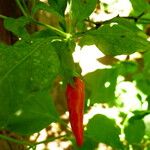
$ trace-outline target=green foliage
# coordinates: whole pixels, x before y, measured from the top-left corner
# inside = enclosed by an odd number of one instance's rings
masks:
[[[69,47],[69,43],[64,41],[55,41],[52,43],[55,48],[55,50],[58,55],[60,62],[60,73],[64,79],[71,79],[73,77],[75,69],[74,71],[74,68],[75,67],[74,64],[72,54],[72,50],[70,46]]]
[[[0,108],[0,118],[3,120],[0,126],[6,128],[9,123],[8,119],[13,117],[11,116],[18,111],[22,111],[27,112],[22,114],[25,122],[27,122],[30,117],[32,118],[31,111],[34,107],[36,112],[41,109],[41,101],[43,100],[45,107],[49,106],[48,99],[48,90],[51,86],[55,77],[59,71],[59,61],[56,53],[53,48],[51,44],[51,39],[37,39],[39,40],[31,41],[28,43],[21,41],[12,46],[6,46],[5,49],[1,48],[0,51],[0,59],[1,57],[0,70],[0,106],[4,106]],[[38,131],[41,127],[45,127],[45,124],[50,122],[50,118],[48,121],[42,122],[35,129],[34,125],[24,131],[25,129],[22,127],[23,131],[17,129],[22,133],[32,133]],[[45,111],[47,113],[46,109],[43,109],[43,112],[38,112],[41,114],[41,120],[43,119]],[[16,123],[14,119],[14,124],[20,124],[21,124],[22,120],[20,118],[20,123],[18,119]],[[34,104],[27,107],[27,102]],[[36,114],[35,119],[40,119]],[[14,129],[13,125],[10,129]],[[33,102],[31,101],[37,101],[38,103]],[[11,120],[12,124],[13,122],[12,118]]]
[[[125,75],[133,74],[137,71],[138,67],[136,63],[131,61],[123,61],[118,64],[117,65],[118,70],[119,74],[126,76]]]
[[[57,36],[57,34],[55,32],[48,29],[44,29],[40,31],[38,31],[36,32],[31,35],[32,40],[33,39],[44,38],[48,38],[52,36],[55,37],[53,36]]]
[[[148,50],[144,55],[143,57],[144,61],[144,67],[142,71],[143,71],[143,72],[136,75],[134,77],[137,83],[138,88],[144,92],[145,94],[150,95],[149,86],[150,88],[150,76],[149,78],[150,72],[149,68],[150,66],[150,58],[149,60],[150,56],[150,52]]]
[[[67,4],[67,0],[48,0],[48,2],[53,9],[59,13],[64,16],[64,14]]]
[[[21,17],[17,19],[11,18],[6,18],[4,21],[4,25],[7,30],[10,31],[17,36],[23,38],[29,38],[29,35],[25,27],[25,25],[26,25],[30,22],[28,18],[24,17]]]
[[[87,132],[88,136],[96,141],[98,141],[109,145],[115,148],[120,148],[121,150],[122,146],[122,145],[119,139],[120,130],[117,126],[114,120],[110,119],[103,115],[95,115],[89,122],[87,126]]]
[[[17,2],[25,15],[15,19],[10,17],[4,16],[0,13],[0,18],[4,19],[4,27],[18,38],[17,42],[10,46],[0,43],[0,129],[6,129],[24,135],[29,135],[38,132],[49,125],[53,122],[58,122],[64,126],[66,125],[66,132],[65,139],[72,141],[72,146],[74,150],[93,150],[98,149],[99,143],[102,143],[113,148],[115,150],[149,150],[150,129],[149,127],[150,121],[149,117],[150,111],[150,42],[147,40],[149,32],[150,12],[150,4],[145,0],[130,0],[132,5],[133,9],[128,17],[116,17],[106,21],[96,22],[90,18],[90,14],[96,9],[95,13],[102,11],[105,4],[96,0],[48,0],[47,3],[36,0],[33,7],[27,10],[24,1],[18,0]],[[100,111],[102,110],[105,115],[98,114],[92,117],[85,126],[84,143],[82,147],[77,147],[72,136],[68,131],[68,127],[60,118],[53,101],[59,97],[60,107],[62,107],[65,91],[66,84],[72,82],[74,76],[79,76],[85,81],[86,109],[87,113],[92,111],[96,103],[100,104]],[[106,64],[108,68],[101,68],[89,73],[82,77],[79,64],[75,63],[71,54],[75,51],[76,45],[83,47],[89,45],[95,45],[104,55],[102,63]],[[54,16],[58,19],[60,27],[57,28],[36,20],[36,11],[42,10]],[[127,86],[118,96],[116,91],[123,88],[119,86],[122,82],[126,87],[126,83],[132,83],[137,91],[131,90],[131,94],[136,95],[134,100],[133,95],[127,95],[130,90],[126,90]],[[32,34],[28,33],[29,28],[32,24],[45,28]],[[127,99],[130,105],[136,108],[124,108]],[[111,108],[116,112],[111,114],[113,119],[109,119]],[[56,84],[61,84],[61,91],[57,89]],[[125,54],[125,59],[118,58]],[[124,99],[124,95],[128,96]],[[132,111],[132,118],[130,115]],[[137,103],[133,103],[137,100]],[[141,29],[138,28],[140,25]]]
[[[139,111],[137,110],[133,112],[134,114],[134,116],[130,118],[130,121],[135,120],[142,119],[146,116],[150,114],[150,113],[149,109],[148,111],[143,110],[145,111]]]
[[[127,125],[124,130],[125,134],[125,137],[128,142],[128,143],[132,144],[136,144],[140,143],[145,133],[145,125],[143,121],[144,120],[138,120],[134,119],[133,121],[133,118],[131,122],[129,119],[128,125]]]
[[[73,26],[75,26],[85,19],[89,17],[89,16],[94,10],[95,9],[97,0],[91,0],[93,1],[89,0],[70,0],[71,9],[70,14],[73,24]]]
[[[90,45],[94,44],[106,55],[110,55],[114,56],[124,54],[128,55],[138,51],[141,52],[148,50],[150,47],[149,43],[150,42],[146,41],[146,35],[141,31],[133,24],[128,21],[126,21],[123,19],[115,19],[110,22],[105,24],[101,27],[96,30],[90,31],[82,37],[81,41],[81,45]],[[125,25],[128,24],[127,26]]]
[[[134,76],[134,77],[137,84],[137,87],[144,93],[148,95],[150,94],[149,88],[150,86],[150,82],[148,78],[147,77],[145,78],[144,74],[140,73]]]
[[[145,128],[145,134],[149,139],[150,135],[150,121],[149,117],[150,119],[150,115],[148,115],[144,118]]]
[[[18,108],[19,109],[15,112],[8,118],[6,128],[12,131],[23,134],[24,135],[30,135],[38,131],[39,131],[50,124],[51,123],[55,121],[58,121],[58,115],[51,98],[50,97],[49,91],[44,90],[39,92],[34,92],[29,95],[26,97],[25,97],[23,101]]]
[[[62,20],[63,19],[64,19],[54,8],[43,2],[38,2],[35,6],[34,8],[33,6],[32,13],[32,14],[36,13],[38,10],[42,10],[46,11],[50,13],[52,13],[57,16],[58,16],[58,18]]]
[[[92,149],[92,150],[96,148],[94,147],[97,147],[99,142],[98,142],[94,140],[89,137],[84,136],[86,137],[85,138],[84,143],[82,147],[77,147],[74,141],[74,147],[72,147],[76,150],[83,150]]]
[[[148,1],[144,0],[135,0],[137,1],[133,0],[130,0],[132,5],[133,11],[132,9],[131,15],[136,16],[138,16],[142,14],[143,13],[148,13],[150,8],[149,3],[148,5]]]
[[[86,87],[90,89],[90,96],[91,102],[92,104],[97,103],[101,103],[99,102],[105,103],[103,102],[111,103],[115,98],[115,93],[114,93],[116,85],[117,76],[118,74],[117,69],[113,68],[111,69],[104,69],[98,70],[94,72],[90,73],[85,76]]]

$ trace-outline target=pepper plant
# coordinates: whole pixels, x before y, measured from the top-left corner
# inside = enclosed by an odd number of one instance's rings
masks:
[[[46,3],[37,0],[33,0],[32,8],[30,11],[27,7],[24,0],[15,0],[22,13],[24,15],[18,18],[13,18],[0,14],[0,18],[4,20],[4,27],[15,35],[19,39],[12,45],[7,45],[1,42],[0,45],[0,129],[14,132],[20,135],[31,135],[45,128],[53,122],[58,122],[68,128],[67,124],[62,120],[54,104],[53,98],[51,94],[54,85],[54,81],[59,77],[61,80],[62,86],[65,90],[68,84],[71,88],[76,88],[74,81],[74,76],[82,79],[85,84],[85,102],[84,113],[86,113],[97,103],[108,107],[106,109],[115,107],[119,113],[119,122],[113,118],[103,114],[95,114],[84,126],[84,137],[83,144],[79,143],[80,147],[77,146],[71,133],[59,138],[64,138],[72,142],[73,149],[86,149],[95,150],[100,142],[112,147],[115,150],[129,150],[133,149],[150,150],[150,123],[144,120],[150,115],[150,51],[150,44],[148,40],[148,32],[146,33],[150,20],[150,6],[148,1],[144,0],[130,0],[133,8],[132,12],[126,17],[117,16],[106,21],[95,22],[90,19],[90,15],[99,6],[104,6],[103,1],[93,0],[50,0]],[[81,47],[95,45],[105,56],[98,61],[110,67],[96,70],[82,77],[79,64],[73,62],[72,54],[75,50],[77,44]],[[118,80],[121,76],[123,80],[119,82],[127,82],[134,83],[139,92],[136,101],[141,102],[141,108],[127,111],[123,111],[123,100],[118,98],[119,97],[116,93],[116,89],[118,85]],[[37,20],[35,14],[40,10],[53,14],[58,20],[58,26],[56,27]],[[0,134],[0,138],[8,140],[28,146],[33,147],[43,142],[33,143],[26,141],[20,141]],[[42,30],[29,33],[26,27],[33,24],[42,27]],[[70,100],[68,109],[75,108],[80,110],[80,108],[71,105],[76,105],[74,97],[72,103]],[[80,137],[80,130],[73,129],[73,132],[76,137]],[[131,59],[131,54],[139,53],[140,58]],[[79,122],[70,117],[71,125],[74,125]],[[126,59],[122,60],[115,58],[121,55],[125,55]],[[126,97],[131,101],[133,101],[132,97]],[[82,105],[83,99],[79,99]],[[80,126],[82,129],[82,123],[80,122]],[[145,96],[143,100],[142,94]],[[146,104],[145,108],[142,104]],[[70,114],[73,111],[69,110]]]

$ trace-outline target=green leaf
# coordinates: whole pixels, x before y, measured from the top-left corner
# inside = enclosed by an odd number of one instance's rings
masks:
[[[98,142],[101,142],[111,146],[115,148],[120,148],[121,150],[122,146],[122,145],[119,139],[120,129],[116,124],[114,120],[110,119],[103,115],[95,115],[89,122],[87,126],[87,131],[88,137],[89,137],[94,140]]]
[[[144,29],[147,29],[147,24],[149,24],[150,15],[150,11],[149,13],[144,13],[146,14],[142,15],[138,20],[139,25],[140,23],[143,24]],[[150,9],[149,8],[149,10],[150,10]]]
[[[59,60],[55,51],[51,44],[51,38],[47,39],[37,39],[33,41],[29,42],[25,42],[21,41],[17,42],[16,44],[12,46],[8,46],[4,48],[0,48],[0,104],[0,120],[3,120],[0,125],[1,128],[6,127],[9,119],[16,111],[21,109],[22,111],[22,105],[28,100],[37,99],[38,92],[50,90],[51,87],[53,83],[54,78],[55,78],[59,71]],[[45,123],[43,121],[43,125],[39,119],[40,125],[44,127]],[[42,102],[44,98],[44,97],[40,99]],[[32,94],[32,99],[30,99],[29,98]],[[41,106],[39,104],[39,111]],[[33,127],[33,131],[35,131],[34,128],[34,124]],[[45,103],[44,105],[49,105]],[[49,123],[49,120],[46,121]],[[44,114],[45,110],[43,110]]]
[[[144,57],[144,67],[142,71],[142,73],[136,74],[134,77],[135,80],[137,84],[137,87],[144,93],[148,95],[150,95],[150,89],[149,91],[150,85],[150,58],[149,60],[150,56],[150,52],[149,51],[145,53],[143,59]]]
[[[132,61],[123,61],[117,64],[117,65],[119,72],[119,74],[123,75],[127,75],[135,73],[137,71],[138,67],[136,63]]]
[[[50,99],[49,91],[39,91],[41,92],[36,92],[32,93],[25,98],[24,103],[22,103],[17,111],[8,118],[8,120],[6,128],[10,130],[10,131],[14,131],[21,134],[26,135],[30,135],[34,133],[35,132],[39,131],[45,127],[46,127],[51,123],[55,121],[58,121],[58,115],[56,111],[53,103],[51,97]]]
[[[54,8],[57,12],[63,16],[64,16],[64,13],[67,6],[67,0],[48,0],[48,2],[52,8]]]
[[[145,125],[143,120],[132,119],[131,122],[129,119],[128,125],[125,127],[124,131],[126,140],[131,144],[135,144],[141,142],[142,139],[145,133]]]
[[[144,111],[140,110],[142,111],[137,110],[132,112],[133,114],[134,112],[134,116],[129,119],[132,120],[138,119],[136,120],[141,119],[142,119],[146,116],[150,114],[150,111],[148,110],[142,110]]]
[[[88,137],[85,136],[84,138],[84,142],[82,146],[83,147],[78,147],[76,144],[76,142],[74,138],[73,145],[73,150],[96,150],[96,149],[98,146],[99,142],[97,142]]]
[[[72,55],[72,50],[68,42],[62,41],[55,41],[52,43],[55,48],[56,51],[58,55],[60,62],[60,66],[61,70],[60,72],[62,76],[66,79],[72,78],[74,75],[74,63]]]
[[[138,32],[139,36],[144,38],[147,39],[147,35],[134,24],[136,23],[132,20],[128,20],[124,18],[119,17],[115,17],[117,18],[114,18],[109,21],[104,24],[106,24],[111,23],[109,24],[113,23],[111,24],[116,23],[117,23],[122,26],[126,29],[133,32]]]
[[[150,81],[149,76],[146,76],[142,73],[144,72],[140,73],[137,74],[133,77],[136,82],[137,87],[144,93],[148,95],[150,95],[150,89],[149,91],[150,85]]]
[[[18,18],[16,19],[7,17],[4,21],[4,25],[7,30],[10,31],[15,35],[22,38],[28,38],[29,36],[29,35],[25,27],[25,25],[26,25],[30,22],[29,19],[23,16],[23,17]]]
[[[74,22],[73,24],[75,25],[80,22],[89,17],[89,16],[94,10],[96,6],[97,0],[72,0],[70,1],[71,9],[71,13],[70,11],[72,20]]]
[[[88,74],[84,77],[85,79],[86,86],[91,92],[90,96],[91,102],[92,104],[97,103],[103,102],[111,103],[115,98],[115,93],[116,82],[118,74],[117,69],[113,68],[111,69],[104,69],[98,70],[94,72]]]
[[[123,19],[115,19],[110,22],[105,24],[101,27],[96,30],[90,31],[82,37],[81,42],[80,40],[80,45],[90,45],[95,44],[103,53],[107,55],[111,55],[116,56],[114,55],[128,54],[126,55],[131,54],[138,51],[140,52],[145,51],[150,49],[150,45],[145,34],[135,26],[135,25],[128,21]]]
[[[147,13],[149,11],[150,7],[148,1],[144,0],[135,0],[137,1],[133,0],[130,0],[130,1],[132,5],[133,10],[132,10],[130,15],[134,16],[138,16],[143,13]]]
[[[43,2],[39,2],[33,7],[32,12],[33,15],[35,13],[39,10],[44,10],[55,15],[59,17],[59,19],[63,20],[64,19],[63,16],[60,15],[54,8],[47,4]]]
[[[146,134],[149,138],[150,136],[150,115],[146,115],[148,116],[144,117],[145,129],[145,136]]]
[[[32,36],[31,36],[33,39],[38,38],[48,38],[52,36],[57,36],[57,34],[53,31],[48,29],[44,29],[39,31],[38,31],[32,34]]]
[[[149,75],[150,74],[149,72],[150,72],[150,69],[149,69],[150,68],[150,59],[149,59],[150,58],[150,51],[146,52],[144,55],[144,72],[145,72],[145,74]],[[148,74],[149,73],[149,74]]]

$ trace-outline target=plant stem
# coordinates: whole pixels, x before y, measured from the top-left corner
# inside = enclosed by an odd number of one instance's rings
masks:
[[[64,138],[68,136],[66,135],[65,135],[57,137],[49,138],[45,140],[38,142],[34,143],[26,141],[20,140],[15,139],[4,135],[0,134],[0,138],[6,140],[19,144],[23,145],[27,145],[31,147],[44,143],[50,142],[60,138]]]
[[[29,16],[30,21],[38,25],[43,26],[51,30],[52,31],[53,31],[57,34],[68,39],[72,37],[72,35],[68,33],[66,33],[50,25],[42,23],[42,22],[37,21],[30,17]],[[5,19],[9,18],[8,17],[0,14],[0,18]]]
[[[20,2],[20,0],[16,0],[16,2],[23,14],[23,15],[27,17],[28,15],[23,7]]]
[[[37,21],[32,18],[30,18],[32,22],[38,25],[43,26],[53,31],[57,34],[68,39],[69,38],[71,38],[71,34],[67,33],[64,32],[50,25],[42,23],[42,22]]]
[[[30,14],[29,10],[24,0],[22,0],[22,5],[25,11],[28,15]]]
[[[139,17],[140,16],[136,17],[132,16],[122,17],[117,16],[116,18],[122,18],[130,20],[134,20],[134,21],[139,23],[146,24],[141,22],[143,21],[147,22],[148,25],[150,23],[150,19],[148,18],[141,18],[141,16]],[[87,22],[91,23],[96,26],[97,29],[99,27],[105,23],[110,22],[112,19],[109,20],[97,22],[95,22],[91,20],[84,20]],[[113,19],[114,19],[114,18],[113,17]]]
[[[5,16],[0,14],[0,18],[2,19],[6,19],[9,18]]]
[[[70,33],[66,33],[50,25],[42,23],[42,22],[37,21],[29,16],[27,12],[26,13],[25,9],[20,2],[20,0],[16,0],[16,2],[21,10],[24,16],[28,17],[30,20],[32,22],[38,25],[43,26],[53,31],[57,34],[61,36],[66,38],[67,39],[71,38],[71,34]],[[0,15],[0,18],[4,19],[8,18],[2,15]]]
[[[150,21],[150,19],[146,18],[138,18],[133,16],[129,16],[127,17],[122,17],[122,18],[134,20],[135,22],[146,21],[147,21],[148,24]]]
[[[64,135],[62,136],[50,138],[47,139],[39,142],[34,143],[33,142],[31,146],[30,144],[28,149],[35,147],[38,145],[45,143],[47,143],[55,140],[58,139],[67,137],[67,135]]]
[[[33,145],[33,143],[25,141],[18,140],[4,135],[0,134],[0,138],[6,140],[19,144],[26,145]]]
[[[34,146],[37,145],[44,143],[50,142],[56,140],[56,139],[65,138],[66,136],[67,135],[62,135],[62,136],[50,138],[47,139],[36,143],[33,143]]]

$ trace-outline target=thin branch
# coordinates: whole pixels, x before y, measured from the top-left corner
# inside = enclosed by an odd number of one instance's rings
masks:
[[[67,135],[64,135],[60,136],[51,138],[47,138],[47,139],[39,142],[33,143],[34,146],[37,145],[44,143],[46,143],[56,140],[56,139],[65,138],[67,137]]]
[[[43,26],[53,31],[57,34],[68,39],[71,38],[71,34],[69,33],[64,32],[50,25],[34,20],[36,19],[30,18],[32,22],[38,25]]]
[[[57,139],[63,138],[67,138],[67,135],[60,136],[51,138],[49,138],[45,140],[38,142],[34,143],[27,141],[19,140],[9,137],[5,135],[0,134],[0,139],[2,139],[13,142],[17,144],[26,145],[32,147],[33,147],[40,144],[45,143],[47,143],[53,141]]]
[[[139,23],[141,22],[142,24],[142,21],[147,21],[147,24],[150,23],[150,19],[146,18],[142,18],[144,14],[145,15],[146,14],[144,12],[142,13],[138,16],[131,16],[123,17],[117,16],[116,18],[122,18],[126,19],[133,20],[136,22],[140,22]],[[90,23],[96,26],[96,28],[98,28],[105,23],[112,21],[111,20],[111,19],[109,20],[97,22],[95,22],[89,19],[85,20],[85,21]],[[112,18],[112,20],[113,19],[115,18]]]
[[[20,2],[20,0],[16,0],[16,2],[22,12],[24,16],[28,17],[28,15],[24,8],[23,7]]]
[[[26,0],[22,0],[22,5],[25,11],[29,16],[30,14],[30,13],[25,1]]]
[[[23,141],[12,138],[4,135],[0,134],[0,138],[6,140],[19,144],[26,145],[33,145],[33,143],[27,141]]]
[[[0,14],[0,18],[3,19],[7,19],[8,17]]]
[[[51,30],[52,31],[53,31],[57,34],[61,36],[67,38],[65,39],[69,39],[73,36],[69,33],[67,33],[60,30],[50,25],[42,23],[42,22],[37,21],[34,19],[28,16],[27,16],[30,20],[31,22],[38,25],[43,26]],[[0,14],[0,18],[5,19],[9,18],[8,17]]]
[[[135,22],[146,21],[149,23],[150,23],[150,19],[146,18],[138,18],[133,16],[130,16],[126,17],[122,17],[122,18],[134,20]]]
[[[28,149],[35,147],[38,145],[47,143],[53,141],[57,139],[63,138],[67,138],[67,135],[64,135],[60,136],[51,138],[47,138],[47,139],[39,142],[33,143],[31,145],[30,144]]]

